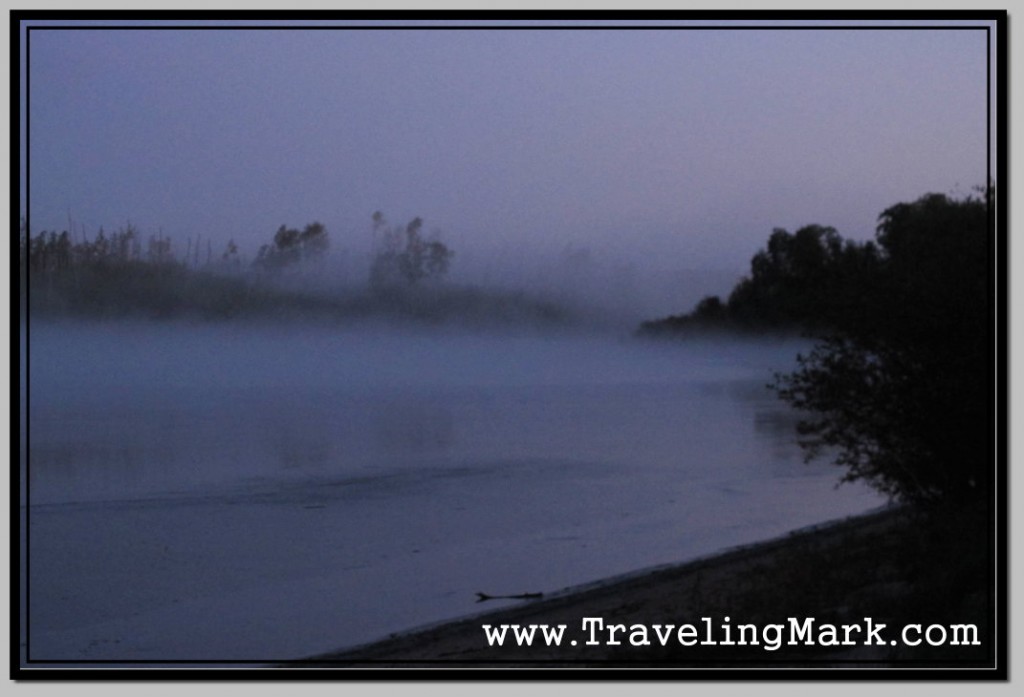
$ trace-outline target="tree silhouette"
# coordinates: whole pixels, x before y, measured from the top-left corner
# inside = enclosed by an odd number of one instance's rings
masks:
[[[773,231],[765,248],[756,253],[750,262],[750,273],[738,282],[725,303],[716,297],[705,297],[691,313],[643,323],[641,333],[656,334],[677,331],[720,329],[754,331],[793,331],[822,330],[861,312],[860,299],[863,287],[870,285],[877,267],[878,251],[873,243],[860,244],[843,240],[834,228],[809,224],[792,233],[778,227]]]
[[[263,245],[259,250],[253,265],[263,269],[278,270],[295,264],[299,262],[316,258],[324,254],[329,246],[327,232],[325,226],[317,221],[309,224],[301,231],[281,225],[275,234],[271,245]]]
[[[382,213],[378,211],[372,216],[374,236],[377,248],[371,267],[370,276],[371,287],[378,290],[413,285],[429,279],[439,279],[447,273],[453,253],[448,247],[438,240],[426,240],[422,234],[423,220],[417,216],[403,228],[396,228],[388,225]]]
[[[989,494],[993,464],[992,373],[992,300],[988,261],[991,244],[988,210],[991,197],[957,200],[931,193],[912,203],[893,206],[881,214],[877,231],[878,250],[849,257],[860,264],[873,255],[869,284],[860,286],[856,312],[831,316],[828,330],[810,354],[800,356],[798,371],[778,377],[775,386],[781,397],[810,415],[799,427],[809,458],[834,451],[837,464],[846,468],[845,481],[863,480],[898,499],[922,502],[980,499]]]

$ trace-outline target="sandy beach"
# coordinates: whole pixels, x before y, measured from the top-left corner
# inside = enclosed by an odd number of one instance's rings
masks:
[[[844,668],[933,667],[984,668],[994,661],[989,610],[990,578],[985,571],[984,553],[969,554],[973,515],[965,512],[935,520],[905,508],[892,507],[861,516],[804,529],[779,538],[695,560],[550,593],[507,608],[401,634],[365,646],[310,658],[309,667],[385,667],[434,668],[457,667],[659,667],[664,668],[839,667]],[[744,645],[727,643],[737,638],[740,624],[786,623],[789,618],[814,618],[815,636],[822,625],[886,624],[885,645],[853,635],[854,645],[829,646],[825,641],[769,649],[765,634]],[[908,646],[893,639],[908,622],[928,626],[934,623],[976,623],[981,640],[972,646]],[[548,646],[539,629],[531,646],[518,646],[509,628],[502,646],[490,644],[482,626],[528,625],[566,626],[559,646]],[[694,624],[697,646],[683,646],[678,639],[678,626]],[[626,628],[609,634],[609,625],[622,624]]]

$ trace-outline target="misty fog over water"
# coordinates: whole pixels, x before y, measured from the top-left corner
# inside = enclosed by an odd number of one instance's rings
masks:
[[[774,371],[790,369],[803,343],[795,340],[646,342],[612,332],[448,331],[369,324],[340,328],[242,324],[32,322],[29,338],[28,451],[22,496],[29,522],[32,659],[267,660],[294,658],[368,641],[417,625],[480,611],[474,594],[543,593],[652,565],[673,562],[871,508],[883,500],[860,485],[835,488],[839,473],[827,463],[804,465],[793,428],[797,417],[765,387]]]

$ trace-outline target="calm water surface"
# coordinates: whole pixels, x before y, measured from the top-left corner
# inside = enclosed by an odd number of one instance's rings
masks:
[[[378,327],[330,330],[174,325],[34,324],[30,338],[28,459],[22,458],[24,510],[29,517],[31,656],[46,659],[256,660],[290,658],[366,641],[412,626],[477,611],[476,590],[494,594],[549,591],[646,566],[672,562],[876,506],[882,501],[861,487],[834,488],[838,472],[828,464],[805,465],[794,441],[795,416],[765,388],[775,370],[789,369],[800,343],[696,342],[660,346],[614,336],[404,332]]]

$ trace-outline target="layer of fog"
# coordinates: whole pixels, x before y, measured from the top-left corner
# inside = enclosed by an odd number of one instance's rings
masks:
[[[795,417],[764,387],[774,371],[791,367],[800,342],[702,341],[650,344],[617,333],[459,332],[369,324],[329,329],[303,325],[36,322],[29,325],[28,458],[23,458],[23,511],[30,519],[32,656],[39,659],[252,660],[291,658],[367,641],[401,629],[477,611],[474,594],[548,591],[651,565],[672,562],[876,506],[881,499],[861,487],[835,488],[837,471],[825,463],[806,466],[794,441]]]
[[[447,231],[427,226],[424,237],[444,242],[454,253],[446,276],[437,283],[424,284],[423,292],[436,288],[517,297],[564,309],[572,323],[632,329],[644,321],[689,311],[705,295],[726,296],[744,273],[749,257],[739,257],[710,266],[704,262],[710,253],[697,243],[707,245],[707,237],[657,231],[604,235],[605,243],[599,246],[582,234],[571,238],[555,234],[545,243],[520,244],[516,238],[476,238],[468,231]],[[368,228],[362,231],[329,231],[330,247],[322,258],[302,263],[276,274],[254,274],[250,266],[256,251],[243,249],[236,273],[291,289],[336,297],[363,292],[368,288],[369,270],[379,243]],[[202,267],[206,252],[196,257],[198,267]],[[213,268],[217,268],[217,252],[213,252]]]

